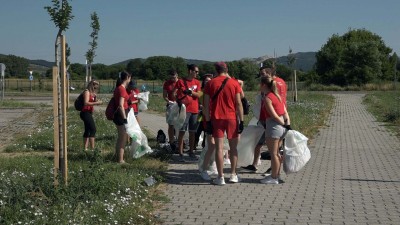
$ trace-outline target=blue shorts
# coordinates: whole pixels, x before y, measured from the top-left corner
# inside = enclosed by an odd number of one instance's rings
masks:
[[[186,118],[182,127],[180,130],[180,131],[184,131],[195,132],[197,131],[197,125],[198,123],[197,118],[198,114],[188,113],[187,111],[186,116]]]

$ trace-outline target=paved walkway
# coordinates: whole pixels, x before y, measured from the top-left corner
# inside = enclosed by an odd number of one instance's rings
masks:
[[[198,173],[196,163],[171,163],[167,175],[167,184],[166,193],[171,201],[158,211],[165,224],[266,224],[400,224],[400,143],[399,139],[387,131],[383,125],[375,121],[374,117],[367,111],[361,103],[363,94],[335,94],[335,105],[327,122],[327,126],[321,129],[310,146],[312,158],[303,170],[296,174],[287,176],[283,174],[283,178],[287,183],[279,185],[265,185],[258,183],[261,178],[260,174],[241,173],[242,182],[237,184],[228,184],[224,186],[215,186],[202,180]],[[143,122],[151,130],[157,130],[165,127],[164,117],[147,116],[142,114]],[[269,166],[269,161],[264,161],[260,171],[265,171]],[[225,176],[229,177],[228,169]]]

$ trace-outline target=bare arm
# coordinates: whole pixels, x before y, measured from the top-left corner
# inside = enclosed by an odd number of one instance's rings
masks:
[[[99,105],[103,102],[100,101],[92,102],[90,102],[90,92],[87,90],[85,90],[84,93],[84,105],[86,106],[90,106]]]
[[[237,93],[235,97],[236,97],[236,105],[237,111],[239,118],[240,121],[243,121],[244,119],[243,112],[243,108],[241,98],[241,94],[239,93]]]
[[[125,99],[122,97],[120,97],[118,103],[118,107],[123,118],[126,119],[127,119],[127,115],[125,113],[124,107],[124,103]]]

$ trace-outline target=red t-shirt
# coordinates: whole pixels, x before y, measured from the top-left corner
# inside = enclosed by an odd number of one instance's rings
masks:
[[[84,105],[82,109],[82,112],[93,112],[94,110],[93,106],[91,105]],[[96,95],[92,94],[89,91],[89,102],[95,102],[96,100]]]
[[[136,88],[130,91],[129,96],[128,101],[133,102],[137,101],[138,99],[139,90]],[[129,107],[133,108],[134,112],[138,112],[138,103],[132,103],[127,107]]]
[[[287,86],[285,82],[282,78],[276,76],[274,79],[276,83],[278,91],[279,94],[285,106],[287,106],[286,102],[287,94]]]
[[[269,92],[266,96],[266,98],[270,99],[272,101],[272,105],[277,115],[280,116],[284,115],[285,111],[285,107],[283,103],[283,102],[279,101],[278,97],[272,92]],[[268,114],[268,112],[267,111],[267,119],[271,117],[272,116]]]
[[[262,100],[261,102],[261,106],[259,118],[260,121],[266,121],[266,120],[268,117],[268,115],[265,104],[265,101]],[[262,99],[265,98],[265,94],[262,93]]]
[[[181,99],[182,103],[185,104],[186,108],[186,112],[197,114],[198,112],[199,105],[198,98],[194,96],[191,96],[183,94],[183,91],[189,89],[193,91],[193,92],[197,92],[201,90],[201,85],[200,81],[194,78],[192,80],[188,80],[184,78],[180,79],[176,82],[175,89],[177,89],[177,99]],[[186,84],[185,86],[185,82],[186,80]]]
[[[214,95],[218,90],[222,84],[226,77],[224,76],[217,76],[211,80],[207,83],[204,91],[205,94],[209,95],[210,99],[210,110],[211,114],[210,115],[211,119],[224,119],[228,120],[231,119],[236,120],[236,94],[241,93],[241,88],[238,82],[232,79],[229,79],[216,98],[213,101],[212,99]]]
[[[175,97],[174,97],[173,93],[176,83],[177,82],[172,80],[168,80],[164,82],[163,86],[163,90],[165,90],[166,91],[168,100],[173,101],[175,101]]]
[[[127,103],[129,96],[127,92],[125,87],[122,85],[118,86],[114,91],[114,93],[113,95],[117,104],[117,108],[118,107],[120,99],[120,97],[123,97],[124,99],[124,109],[128,109],[128,103]]]

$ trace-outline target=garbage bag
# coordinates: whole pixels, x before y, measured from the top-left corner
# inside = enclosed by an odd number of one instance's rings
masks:
[[[311,158],[311,154],[309,149],[307,145],[308,138],[299,132],[294,130],[289,130],[286,135],[285,140],[284,153],[284,157],[283,168],[285,173],[288,174],[297,172],[302,169],[309,160]]]
[[[259,120],[260,113],[261,111],[261,104],[262,98],[261,94],[257,94],[255,97],[255,103],[253,105],[253,114],[256,119]]]
[[[203,165],[205,154],[207,153],[208,149],[208,143],[206,140],[205,147],[203,148],[198,161],[198,168],[201,173],[203,170]],[[207,170],[211,171],[215,170],[213,169],[213,165],[215,162],[215,152],[213,153],[210,159],[209,166],[208,164],[206,168],[208,168]]]
[[[180,107],[175,101],[174,103],[170,104],[167,110],[166,117],[166,122],[169,124],[173,125],[176,131],[176,134],[180,133],[179,132],[179,131],[183,125],[186,118],[186,106],[183,104],[182,103]]]
[[[245,127],[241,135],[240,136],[239,142],[237,147],[238,151],[238,165],[242,165],[245,166],[253,163],[254,154],[254,150],[260,138],[264,131],[264,128],[261,126],[248,126],[246,127]]]
[[[127,117],[128,124],[126,130],[127,134],[132,138],[129,155],[134,158],[139,158],[145,154],[154,152],[151,149],[148,144],[148,140],[146,136],[142,131],[138,123],[134,114],[133,109],[130,109],[130,110]]]
[[[150,92],[148,91],[144,92],[140,92],[138,95],[139,100],[140,98],[139,105],[139,107],[138,105],[140,111],[146,111],[148,109],[149,97]]]

